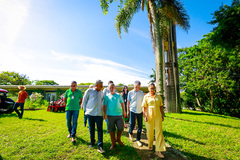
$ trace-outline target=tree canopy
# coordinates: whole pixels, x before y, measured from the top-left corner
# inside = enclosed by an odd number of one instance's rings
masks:
[[[4,71],[3,70],[0,74],[0,84],[3,85],[27,85],[31,84],[31,81],[30,81],[28,76],[24,74],[20,74],[16,72]]]
[[[182,96],[186,106],[192,107],[193,106],[199,107],[203,110],[218,113],[236,115],[240,113],[240,74],[240,56],[239,52],[235,50],[229,51],[223,48],[211,45],[210,38],[212,34],[211,32],[202,39],[195,46],[178,50],[179,56],[179,69],[181,85],[185,91]]]
[[[225,48],[229,50],[237,48],[238,49],[240,49],[240,1],[238,0],[233,0],[231,6],[225,5],[222,6],[217,10],[213,13],[213,20],[209,22],[210,24],[215,25],[217,26],[213,28],[213,34],[212,34],[210,39],[211,39],[213,45],[218,45]]]
[[[35,80],[34,79],[33,84],[38,85],[59,85],[59,84],[52,80]]]

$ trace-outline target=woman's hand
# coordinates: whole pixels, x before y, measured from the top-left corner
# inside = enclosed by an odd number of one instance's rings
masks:
[[[144,121],[147,122],[148,120],[147,116],[144,116]]]

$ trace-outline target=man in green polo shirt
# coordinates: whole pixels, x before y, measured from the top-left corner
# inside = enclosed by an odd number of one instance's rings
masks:
[[[66,105],[66,113],[67,125],[69,133],[70,134],[66,137],[69,138],[71,137],[71,141],[74,142],[75,142],[75,138],[77,126],[77,121],[78,119],[80,106],[82,102],[83,96],[82,92],[78,89],[75,87],[77,87],[77,83],[76,81],[72,81],[71,86],[71,88],[66,91],[64,97],[64,101]]]

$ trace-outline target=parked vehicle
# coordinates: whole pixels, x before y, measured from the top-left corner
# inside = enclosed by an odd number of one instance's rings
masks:
[[[59,112],[57,111],[61,112],[61,111],[65,112],[66,105],[63,105],[63,98],[60,99],[56,101],[55,102],[51,101],[49,107],[48,105],[47,111],[52,112]]]
[[[11,99],[6,97],[8,96],[8,91],[0,88],[0,114],[3,113],[12,113],[13,111],[13,107],[15,102]]]

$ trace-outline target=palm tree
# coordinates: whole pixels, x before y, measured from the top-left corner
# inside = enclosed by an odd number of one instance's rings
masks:
[[[141,9],[147,8],[148,16],[150,27],[150,31],[152,39],[153,47],[155,54],[155,60],[156,82],[156,88],[158,92],[159,90],[164,102],[163,92],[164,94],[164,85],[163,81],[164,77],[163,68],[164,63],[163,56],[164,52],[163,47],[163,43],[166,38],[164,36],[168,35],[168,39],[172,44],[174,42],[169,40],[171,39],[169,35],[174,33],[176,33],[172,31],[173,26],[176,24],[187,30],[189,27],[188,17],[184,9],[182,4],[177,0],[120,0],[119,14],[116,17],[116,22],[115,26],[121,39],[121,35],[122,29],[127,33],[133,16],[136,13]],[[105,15],[108,11],[109,3],[113,3],[113,0],[100,0],[102,9]],[[178,81],[174,73],[173,78],[174,76],[176,80],[172,82],[176,83]],[[176,91],[177,83],[174,87]],[[175,90],[173,95],[177,95]],[[168,21],[172,23],[167,24]],[[176,43],[175,46],[176,48]]]
[[[152,79],[149,81],[149,83],[154,82],[152,83],[156,82],[156,73],[154,69],[152,67],[153,74],[152,74],[148,77]]]

